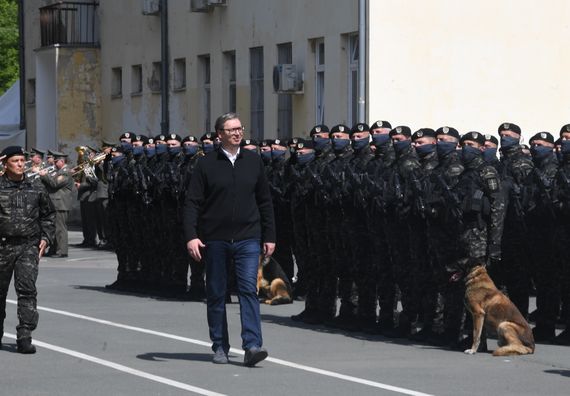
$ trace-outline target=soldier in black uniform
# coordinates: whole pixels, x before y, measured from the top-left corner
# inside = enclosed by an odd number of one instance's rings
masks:
[[[504,233],[502,241],[502,261],[500,267],[492,269],[499,281],[503,280],[509,297],[523,315],[527,318],[528,312],[530,285],[530,277],[529,273],[531,265],[527,239],[528,228],[525,221],[526,191],[526,182],[534,166],[531,159],[524,153],[520,142],[521,130],[518,125],[511,123],[502,123],[498,129],[501,141],[501,157],[502,169],[501,178],[503,182],[506,196],[507,208]]]
[[[412,267],[416,269],[412,277],[414,298],[422,324],[421,330],[417,333],[410,335],[411,339],[420,341],[424,340],[430,335],[435,317],[436,296],[433,292],[436,288],[436,282],[432,275],[433,269],[434,254],[429,243],[428,230],[428,225],[431,215],[427,201],[429,180],[433,171],[438,165],[436,133],[432,128],[421,128],[412,135],[413,145],[418,157],[422,170],[412,173],[413,177],[411,181],[412,193],[414,197],[413,214],[410,220],[410,248]]]
[[[269,170],[270,164],[271,164],[272,156],[272,152],[271,148],[272,140],[268,139],[265,139],[260,142],[259,143],[259,152],[265,166],[265,168],[266,174]]]
[[[501,173],[501,163],[497,156],[499,142],[497,138],[490,134],[485,134],[485,143],[483,155],[484,160],[491,165],[496,168],[499,173]]]
[[[37,327],[38,320],[36,283],[39,260],[55,236],[55,210],[44,186],[25,177],[24,172],[25,155],[22,146],[9,146],[0,153],[5,172],[0,178],[0,350],[2,346],[1,341],[4,333],[4,326],[6,299],[13,272],[18,304],[17,349],[19,353],[29,354],[35,353],[36,349],[32,344],[31,332]]]
[[[254,139],[243,139],[240,145],[243,149],[253,151],[257,153],[258,153],[258,142]]]
[[[537,309],[536,324],[533,333],[535,342],[549,341],[555,337],[555,327],[560,305],[559,285],[560,269],[555,254],[556,222],[558,217],[556,212],[552,195],[552,189],[558,168],[558,164],[554,151],[554,137],[549,132],[541,132],[534,135],[530,140],[532,158],[535,165],[530,174],[527,182],[529,203],[527,207],[526,220],[527,225],[531,231],[526,242],[532,247],[531,251],[533,267],[530,272],[535,283],[537,295],[536,300]]]
[[[201,147],[204,154],[207,154],[215,149],[215,143],[217,139],[217,134],[212,132],[208,132],[206,133],[205,133],[200,137]]]
[[[392,260],[395,281],[401,294],[402,311],[399,315],[397,327],[390,331],[385,331],[384,335],[391,337],[406,337],[410,336],[413,324],[417,319],[419,309],[414,288],[414,271],[418,270],[412,266],[416,263],[412,260],[410,241],[411,243],[410,223],[417,197],[413,192],[412,183],[420,177],[421,167],[411,141],[411,129],[406,126],[398,126],[390,131],[390,137],[393,143],[396,159],[391,169],[386,173],[385,178],[387,187],[386,194],[386,204],[388,235],[388,241],[391,246]]]
[[[371,145],[374,149],[374,158],[367,163],[364,187],[368,196],[368,200],[366,222],[368,231],[370,235],[370,244],[373,267],[375,271],[373,278],[375,285],[375,293],[377,297],[379,308],[377,327],[373,332],[382,334],[383,332],[392,330],[394,326],[394,316],[396,293],[390,250],[387,234],[385,196],[384,177],[385,173],[394,164],[395,156],[389,133],[392,128],[388,121],[378,120],[370,128],[372,140]],[[364,328],[364,332],[370,332],[371,329]]]
[[[436,130],[438,165],[431,174],[428,187],[427,202],[429,208],[428,237],[433,268],[432,275],[433,282],[428,283],[435,288],[427,292],[426,300],[433,306],[431,314],[433,322],[431,329],[426,326],[415,338],[420,341],[425,340],[432,344],[444,346],[457,344],[459,337],[458,333],[462,318],[463,301],[462,288],[457,284],[450,283],[446,268],[451,267],[457,258],[457,246],[452,242],[456,237],[457,223],[462,222],[461,203],[457,194],[454,190],[464,169],[457,149],[460,137],[459,133],[454,127],[444,126]]]
[[[560,149],[560,162],[558,171],[555,180],[553,197],[557,207],[558,219],[555,235],[556,249],[558,264],[560,271],[560,285],[562,305],[561,320],[566,328],[554,339],[554,343],[560,345],[570,345],[570,316],[569,312],[570,296],[570,249],[567,247],[570,246],[570,123],[561,128],[559,141]]]

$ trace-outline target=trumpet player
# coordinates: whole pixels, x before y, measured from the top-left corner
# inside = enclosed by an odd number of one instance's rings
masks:
[[[93,248],[97,247],[97,194],[98,180],[94,169],[88,172],[84,170],[75,177],[75,186],[77,190],[77,198],[80,203],[80,210],[83,239],[82,243],[75,245],[78,247],[89,248]],[[87,155],[88,161],[92,161],[95,155],[95,151],[91,150]],[[84,169],[87,169],[87,164]]]
[[[54,151],[50,151],[54,159],[54,164],[57,170],[54,176],[49,175],[45,168],[39,172],[41,182],[45,185],[56,211],[55,226],[56,226],[55,237],[55,255],[52,248],[48,254],[52,257],[59,258],[68,256],[68,244],[67,221],[68,215],[72,205],[72,196],[73,180],[67,166],[67,154]]]
[[[31,166],[29,170],[29,172],[37,172],[44,167],[44,161],[45,151],[36,148],[32,148],[30,151],[30,156]]]

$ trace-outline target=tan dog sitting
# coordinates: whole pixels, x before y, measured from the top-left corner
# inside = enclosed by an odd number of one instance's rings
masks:
[[[473,267],[465,269],[463,273],[467,273],[465,280],[466,287],[465,298],[465,303],[473,318],[473,343],[471,349],[465,350],[466,354],[475,354],[479,346],[482,330],[484,325],[490,334],[497,334],[499,348],[493,352],[493,356],[521,355],[534,353],[535,345],[532,332],[528,323],[516,307],[495,285],[489,276],[485,267],[476,263]]]
[[[267,258],[260,256],[258,269],[257,284],[258,294],[262,302],[266,304],[273,305],[287,304],[292,303],[291,292],[291,286],[285,273],[277,261],[271,257]]]

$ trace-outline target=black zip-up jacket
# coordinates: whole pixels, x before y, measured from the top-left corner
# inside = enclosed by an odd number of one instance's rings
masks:
[[[220,149],[206,155],[198,160],[186,196],[184,211],[184,228],[187,241],[197,238],[203,241],[213,240],[236,241],[248,239],[260,239],[264,242],[275,242],[275,225],[272,201],[261,157],[255,153],[247,150],[241,150],[233,166],[231,162]]]

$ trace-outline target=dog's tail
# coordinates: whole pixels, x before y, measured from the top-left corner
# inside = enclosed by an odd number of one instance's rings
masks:
[[[521,344],[510,344],[503,347],[499,348],[493,352],[493,356],[501,356],[516,355],[520,355],[533,354],[534,349],[528,347]]]

